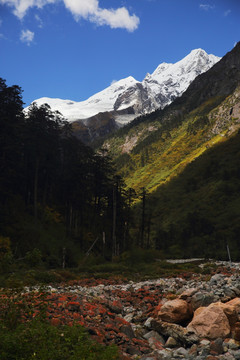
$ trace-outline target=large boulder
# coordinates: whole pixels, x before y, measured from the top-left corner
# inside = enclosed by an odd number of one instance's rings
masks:
[[[230,335],[231,330],[228,318],[225,313],[222,306],[218,303],[213,303],[207,307],[203,307],[199,308],[195,311],[194,316],[192,320],[187,327],[188,331],[193,331],[201,338],[215,339],[220,338],[225,338]]]
[[[240,298],[238,297],[236,298],[235,298],[227,302],[226,304],[229,305],[233,306],[238,314],[240,314]]]
[[[179,324],[189,320],[191,318],[192,314],[191,308],[190,308],[188,303],[184,300],[180,299],[174,299],[176,300],[172,300],[168,301],[163,305],[158,313],[159,318],[164,321],[171,323]]]
[[[211,304],[210,308],[213,307],[217,307],[221,308],[227,317],[229,322],[230,327],[232,328],[238,320],[238,315],[236,309],[232,304],[230,301],[226,303],[218,302]]]

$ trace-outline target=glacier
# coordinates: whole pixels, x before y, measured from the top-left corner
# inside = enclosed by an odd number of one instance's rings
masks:
[[[117,124],[121,126],[131,121],[136,117],[143,114],[149,113],[159,108],[163,108],[170,103],[177,97],[181,96],[195,78],[208,70],[222,58],[207,53],[202,49],[196,49],[191,51],[188,55],[181,60],[173,64],[169,63],[161,63],[152,74],[147,73],[143,81],[137,81],[134,77],[130,76],[115,82],[105,89],[95,94],[86,100],[78,102],[76,101],[59,99],[44,97],[37,99],[34,102],[39,106],[46,103],[50,106],[53,111],[59,111],[67,121],[72,122],[82,120],[85,124],[87,119],[103,112],[112,112]],[[26,107],[25,111],[29,110]]]

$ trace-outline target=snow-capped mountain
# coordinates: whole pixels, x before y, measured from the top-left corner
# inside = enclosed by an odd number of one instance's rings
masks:
[[[134,86],[137,82],[132,76],[115,82],[113,84],[102,91],[92,96],[86,100],[81,102],[51,98],[44,97],[34,101],[37,105],[41,105],[46,103],[49,104],[53,111],[57,110],[60,111],[67,120],[71,122],[78,120],[82,120],[87,119],[101,112],[110,112],[114,110],[114,105],[120,95],[130,88]]]
[[[142,82],[138,81],[131,76],[116,82],[107,88],[84,101],[78,102],[66,100],[47,98],[46,97],[35,100],[38,105],[48,103],[52,109],[60,111],[67,120],[71,122],[81,120],[86,124],[89,118],[101,112],[112,112],[113,116],[118,124],[121,125],[133,120],[136,116],[154,111],[158,108],[163,108],[184,92],[195,78],[200,74],[207,71],[216,63],[221,59],[216,56],[207,54],[203,49],[196,49],[180,61],[174,64],[162,63],[157,68],[152,74],[148,73]]]

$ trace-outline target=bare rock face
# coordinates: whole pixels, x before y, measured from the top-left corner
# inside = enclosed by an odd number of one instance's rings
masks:
[[[195,311],[193,319],[189,324],[187,328],[189,331],[193,331],[201,338],[207,338],[213,340],[219,338],[225,338],[230,335],[231,330],[229,322],[227,317],[224,311],[221,306],[214,304],[209,305],[211,306],[205,307],[200,307]]]
[[[161,309],[158,314],[159,318],[164,321],[177,324],[187,321],[191,318],[192,314],[192,312],[190,308],[188,303],[184,300],[180,299],[174,299],[176,300],[171,300],[166,302],[161,308]]]

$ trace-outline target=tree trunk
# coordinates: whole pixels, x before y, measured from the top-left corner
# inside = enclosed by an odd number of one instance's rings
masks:
[[[116,207],[117,203],[116,198],[116,186],[114,186],[113,189],[113,219],[112,236],[112,260],[116,255],[117,257],[117,249],[116,232]]]
[[[34,185],[34,217],[36,221],[38,214],[38,184],[39,168],[39,158],[37,158],[36,161],[35,168]]]

